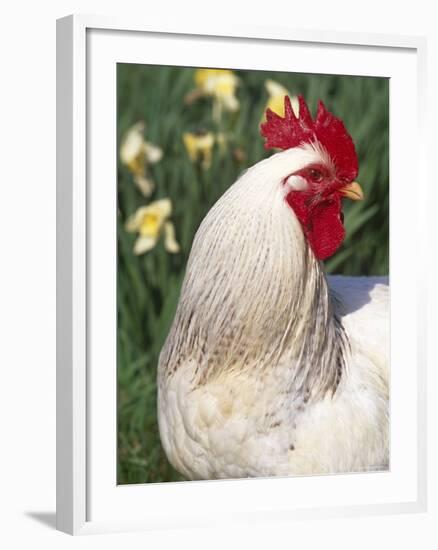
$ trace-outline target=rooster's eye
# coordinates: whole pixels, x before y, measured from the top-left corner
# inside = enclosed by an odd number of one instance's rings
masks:
[[[309,172],[309,176],[312,181],[316,183],[318,183],[322,181],[323,177],[323,175],[321,171],[316,169],[310,169]]]

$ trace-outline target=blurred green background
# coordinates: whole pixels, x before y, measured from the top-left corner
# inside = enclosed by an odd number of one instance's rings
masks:
[[[134,183],[133,172],[119,159],[118,166],[118,479],[119,484],[182,480],[169,464],[160,445],[156,415],[156,368],[159,354],[173,317],[193,237],[202,219],[212,205],[236,179],[242,171],[273,152],[264,149],[258,128],[269,97],[264,82],[270,78],[286,87],[291,95],[303,94],[313,114],[321,98],[329,110],[342,119],[356,144],[360,165],[358,180],[364,189],[366,200],[362,202],[345,201],[344,210],[347,236],[342,247],[326,264],[327,272],[354,275],[388,274],[389,236],[388,148],[389,80],[381,78],[244,71],[234,71],[240,82],[235,92],[240,106],[236,112],[223,112],[219,121],[214,117],[212,97],[204,96],[192,101],[187,101],[195,88],[194,69],[185,68],[119,64],[117,69],[118,131],[119,148],[128,129],[140,120],[145,122],[145,139],[162,149],[163,155],[160,161],[146,167],[147,176],[155,182],[154,192],[147,198]],[[126,231],[125,222],[138,208],[161,198],[171,198],[173,208],[171,217],[181,252],[171,254],[164,248],[162,235],[153,249],[141,255],[134,254],[133,247],[138,235]],[[190,159],[182,138],[185,132],[223,136],[213,147],[210,168]]]

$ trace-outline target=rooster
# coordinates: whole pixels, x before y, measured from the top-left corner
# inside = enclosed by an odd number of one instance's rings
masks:
[[[158,418],[162,444],[171,464],[188,479],[203,479],[303,475],[386,470],[389,462],[388,437],[389,291],[386,277],[326,277],[321,263],[338,249],[344,238],[342,198],[363,199],[362,189],[356,181],[358,162],[354,144],[342,121],[329,112],[321,101],[314,119],[301,95],[296,114],[286,95],[283,117],[268,109],[261,130],[266,147],[281,150],[247,169],[216,203],[201,223],[194,240],[174,320],[160,356],[158,370]]]

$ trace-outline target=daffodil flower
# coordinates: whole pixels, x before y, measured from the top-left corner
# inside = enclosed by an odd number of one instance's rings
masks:
[[[162,234],[164,234],[164,245],[166,250],[170,253],[179,253],[180,247],[175,237],[175,229],[173,224],[169,219],[172,212],[172,204],[169,198],[165,198],[153,202],[146,206],[141,207],[132,215],[127,220],[125,227],[128,232],[138,232],[138,237],[133,248],[135,255],[140,255],[154,248]]]
[[[126,133],[122,140],[120,151],[120,158],[123,164],[125,164],[133,175],[134,182],[145,197],[150,196],[154,188],[154,183],[147,172],[147,165],[156,163],[161,160],[163,153],[160,147],[144,140],[145,123],[141,121],[133,125]]]
[[[212,150],[215,142],[215,138],[213,134],[209,132],[203,132],[193,133],[187,132],[183,134],[183,141],[190,159],[193,162],[200,161],[203,168],[207,169],[211,166],[212,154]]]
[[[196,88],[186,96],[186,102],[191,103],[200,97],[205,96],[209,96],[213,98],[213,116],[214,120],[219,121],[223,110],[231,112],[236,112],[239,108],[239,102],[236,96],[236,89],[239,83],[239,79],[231,70],[219,69],[199,69],[195,71],[194,77]]]
[[[277,82],[268,79],[265,83],[265,87],[269,95],[269,98],[266,107],[264,111],[268,108],[280,116],[284,117],[284,98],[286,95],[290,97],[293,110],[296,116],[298,116],[299,110],[299,104],[297,96],[291,96],[288,90],[283,86]]]

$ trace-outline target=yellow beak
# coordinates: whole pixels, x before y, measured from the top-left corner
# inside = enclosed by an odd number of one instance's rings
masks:
[[[352,182],[341,189],[341,194],[345,197],[349,198],[353,200],[363,200],[364,198],[364,194],[362,189],[359,183],[355,182]]]

